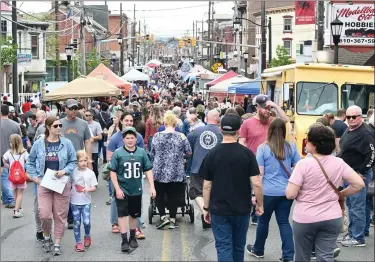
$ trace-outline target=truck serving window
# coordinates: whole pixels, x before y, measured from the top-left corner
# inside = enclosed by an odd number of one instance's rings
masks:
[[[336,84],[332,83],[305,82],[304,82],[298,82],[297,84],[296,95],[297,113],[303,115],[322,115],[326,113],[335,112],[338,110],[338,88]]]
[[[355,105],[356,105],[362,108],[362,113],[365,114],[367,113],[368,109],[373,108],[375,104],[375,85],[355,84],[344,84],[341,89],[342,107],[346,109],[350,106]]]

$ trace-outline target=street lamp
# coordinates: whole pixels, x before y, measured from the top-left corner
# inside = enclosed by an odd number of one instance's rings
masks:
[[[122,45],[123,39],[120,33],[117,38],[117,41],[119,45]]]
[[[115,72],[115,66],[116,58],[117,58],[116,54],[112,54],[111,57],[112,67],[112,71]]]
[[[343,22],[341,22],[337,17],[335,20],[331,22],[331,32],[334,44],[334,64],[338,64],[338,51],[339,49],[338,44],[339,44],[343,26]]]
[[[69,45],[65,47],[65,52],[67,57],[68,67],[68,82],[72,81],[71,80],[71,71],[70,67],[73,51],[73,47]]]
[[[247,77],[247,71],[248,65],[247,67],[248,57],[249,55],[246,51],[244,54],[243,52],[243,56],[245,63],[245,77]]]

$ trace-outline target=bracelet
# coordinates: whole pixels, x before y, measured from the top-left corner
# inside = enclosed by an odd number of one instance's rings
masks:
[[[204,212],[205,211],[209,211],[209,209],[205,207],[203,207]]]

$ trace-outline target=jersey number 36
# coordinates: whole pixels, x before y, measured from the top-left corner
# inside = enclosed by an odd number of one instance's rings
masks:
[[[125,164],[124,162],[125,173],[124,171],[124,176],[126,179],[135,178],[140,178],[141,174],[141,168],[140,170],[141,164],[138,162],[133,162],[135,163],[127,162]]]

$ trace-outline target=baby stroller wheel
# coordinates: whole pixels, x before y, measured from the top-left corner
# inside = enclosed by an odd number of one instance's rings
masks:
[[[151,202],[148,208],[148,216],[150,226],[152,224],[153,212],[153,207]]]
[[[189,211],[190,221],[192,223],[194,223],[195,216],[194,215],[194,208],[193,204],[191,204],[189,205],[190,209]]]

